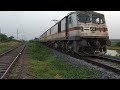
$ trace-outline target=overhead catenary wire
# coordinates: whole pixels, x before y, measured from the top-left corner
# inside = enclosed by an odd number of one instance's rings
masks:
[[[61,17],[59,16],[64,12],[62,11],[57,11],[57,13],[55,17],[53,19],[57,20],[59,18],[57,17]],[[46,25],[46,29],[51,23],[51,20],[50,20],[47,26]]]
[[[50,25],[52,20],[56,20],[60,21],[58,20],[62,19],[60,18],[64,13],[63,12],[65,11],[57,11],[57,13],[54,17],[53,19],[49,21],[47,25],[45,24],[43,28],[41,29],[42,33],[41,32],[40,37],[45,31],[46,30],[50,28],[51,26],[52,28],[52,25]],[[54,24],[55,24],[54,22],[53,26]]]
[[[51,22],[51,19],[46,26],[46,23],[42,29],[40,30],[42,31],[46,30],[51,27],[47,27],[50,26]],[[57,11],[57,13],[54,17],[53,19],[58,17],[58,16],[60,12],[61,11]]]
[[[59,18],[63,13],[63,11],[58,11],[60,12],[58,16],[57,15],[56,19],[59,20]]]

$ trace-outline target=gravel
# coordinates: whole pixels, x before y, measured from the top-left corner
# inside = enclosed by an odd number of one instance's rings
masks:
[[[52,53],[53,53],[56,58],[60,58],[66,61],[70,64],[73,65],[78,66],[82,65],[87,67],[88,68],[94,70],[92,69],[96,70],[96,76],[94,76],[95,77],[92,77],[90,78],[97,79],[96,77],[97,76],[98,77],[100,78],[98,79],[120,79],[120,75],[116,74],[117,73],[112,72],[100,67],[94,65],[83,60],[77,59],[68,55],[62,53],[52,49],[50,49]]]

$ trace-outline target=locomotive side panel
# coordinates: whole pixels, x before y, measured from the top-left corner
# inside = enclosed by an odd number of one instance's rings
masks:
[[[40,38],[41,42],[45,42],[43,40],[43,33]]]
[[[58,24],[57,24],[51,28],[51,40],[56,40],[58,37]]]
[[[47,41],[51,40],[50,28],[47,32]]]
[[[43,35],[43,42],[46,42],[47,40],[47,33],[46,31]]]
[[[61,22],[61,31],[58,36],[60,37],[58,38],[65,38],[65,34],[66,26],[65,28],[66,22],[66,18],[64,18]]]
[[[73,14],[69,16],[68,19],[68,25],[69,23],[68,27],[69,25],[68,32],[69,37],[72,37],[80,36],[80,34],[81,28],[78,26],[76,14]],[[74,39],[75,38],[73,38],[73,39]]]

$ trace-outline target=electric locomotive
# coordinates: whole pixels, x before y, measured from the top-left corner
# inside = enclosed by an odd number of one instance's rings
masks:
[[[107,46],[111,44],[109,38],[108,29],[106,24],[105,17],[103,14],[92,11],[76,11],[71,13],[66,16],[61,20],[53,26],[40,36],[40,42],[46,43],[48,45],[56,47],[54,48],[59,48],[63,49],[72,53],[75,53],[83,55],[102,55],[106,53],[107,51],[106,45]]]

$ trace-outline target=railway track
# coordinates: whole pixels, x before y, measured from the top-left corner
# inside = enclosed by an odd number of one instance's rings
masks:
[[[106,69],[115,73],[120,74],[120,59],[118,58],[113,57],[104,55],[102,56],[93,56],[83,57],[85,56],[81,57],[78,55],[71,55],[81,60],[85,60],[87,62],[92,64]]]
[[[2,53],[0,53],[0,57],[12,51],[20,46],[22,44],[19,44],[15,46],[11,48],[10,48],[6,51]]]
[[[48,47],[53,49],[59,51],[65,54],[69,55],[78,59],[83,60],[87,62],[95,65],[106,69],[115,73],[120,74],[120,58],[118,58],[111,56],[104,55],[102,56],[86,56],[88,57],[84,56],[86,57],[82,56],[81,56],[77,54],[73,54],[68,52],[62,51],[60,49],[56,49],[51,47]]]
[[[120,58],[119,58],[112,56],[104,55],[102,56],[94,56],[94,58],[105,59],[108,61],[117,62],[115,63],[120,63]]]
[[[115,72],[115,73],[120,74],[120,59],[118,60],[117,58],[117,60],[113,58],[109,58],[108,56],[108,58],[105,56],[100,57],[102,56],[95,56],[93,57],[80,57],[80,59],[82,59],[88,62],[98,66],[106,69],[110,71]]]
[[[22,44],[20,45],[5,52],[1,54],[0,55],[0,79],[5,79],[14,65],[15,65],[15,63],[21,55],[26,45],[27,44]]]

